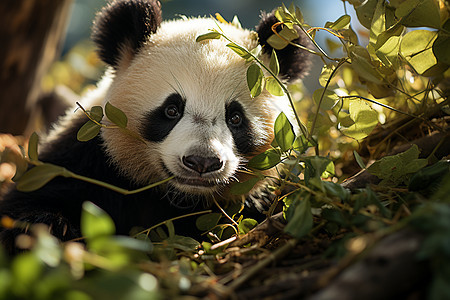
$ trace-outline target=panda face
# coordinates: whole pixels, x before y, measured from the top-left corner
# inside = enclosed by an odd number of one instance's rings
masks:
[[[129,120],[129,128],[139,134],[146,141],[144,143],[116,130],[104,130],[102,134],[107,149],[113,161],[126,176],[141,184],[174,176],[170,183],[178,191],[190,194],[209,194],[223,191],[231,181],[241,180],[242,175],[239,171],[252,156],[268,148],[273,134],[272,126],[276,109],[273,105],[274,97],[266,93],[254,99],[251,98],[246,82],[246,72],[248,65],[244,60],[227,47],[225,40],[194,41],[197,37],[217,25],[210,19],[191,19],[162,23],[157,32],[153,34],[128,66],[117,70],[112,84],[105,99],[125,112]],[[224,24],[227,34],[250,50],[258,44],[252,32]]]

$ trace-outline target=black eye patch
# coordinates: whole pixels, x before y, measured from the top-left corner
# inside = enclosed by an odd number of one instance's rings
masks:
[[[182,117],[184,112],[185,102],[181,96],[181,95],[174,93],[167,97],[163,104],[155,109],[145,114],[141,123],[140,131],[142,136],[146,139],[153,142],[159,142],[163,141],[165,137],[169,134]]]
[[[235,144],[239,153],[244,154],[250,153],[255,150],[254,140],[255,140],[253,131],[250,122],[244,113],[244,109],[240,103],[236,101],[233,101],[226,106],[226,122],[229,129],[232,134]]]

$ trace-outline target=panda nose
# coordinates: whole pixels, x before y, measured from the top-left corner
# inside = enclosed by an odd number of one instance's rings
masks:
[[[193,155],[189,155],[191,156],[184,156],[182,159],[184,165],[190,169],[195,171],[201,174],[216,171],[220,169],[222,167],[223,163],[218,158],[214,157],[205,157]]]

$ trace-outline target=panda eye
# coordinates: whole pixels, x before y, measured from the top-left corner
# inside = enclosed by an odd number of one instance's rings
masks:
[[[242,123],[242,116],[240,112],[235,112],[231,114],[228,121],[231,126],[235,127],[239,127]]]
[[[177,119],[180,115],[180,113],[177,106],[173,104],[169,105],[165,108],[165,116],[170,119]]]

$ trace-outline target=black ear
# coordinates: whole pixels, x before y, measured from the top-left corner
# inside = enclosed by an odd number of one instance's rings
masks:
[[[292,45],[289,45],[281,50],[276,50],[278,60],[280,67],[280,75],[284,77],[289,81],[292,81],[296,79],[301,78],[308,73],[311,63],[311,54],[308,52]],[[273,49],[267,42],[267,40],[273,33],[271,26],[278,22],[278,21],[273,12],[269,14],[262,13],[260,24],[256,28],[261,46],[263,46],[263,53],[264,53],[270,56]],[[295,26],[300,38],[291,41],[294,43],[310,48],[312,43],[302,30],[296,26]],[[276,31],[280,31],[282,27],[278,26]]]
[[[160,3],[155,0],[116,0],[105,7],[98,13],[94,22],[92,35],[92,39],[97,45],[100,58],[106,63],[117,69],[119,61],[126,56],[130,57],[137,53],[150,34],[155,32],[162,20]]]

